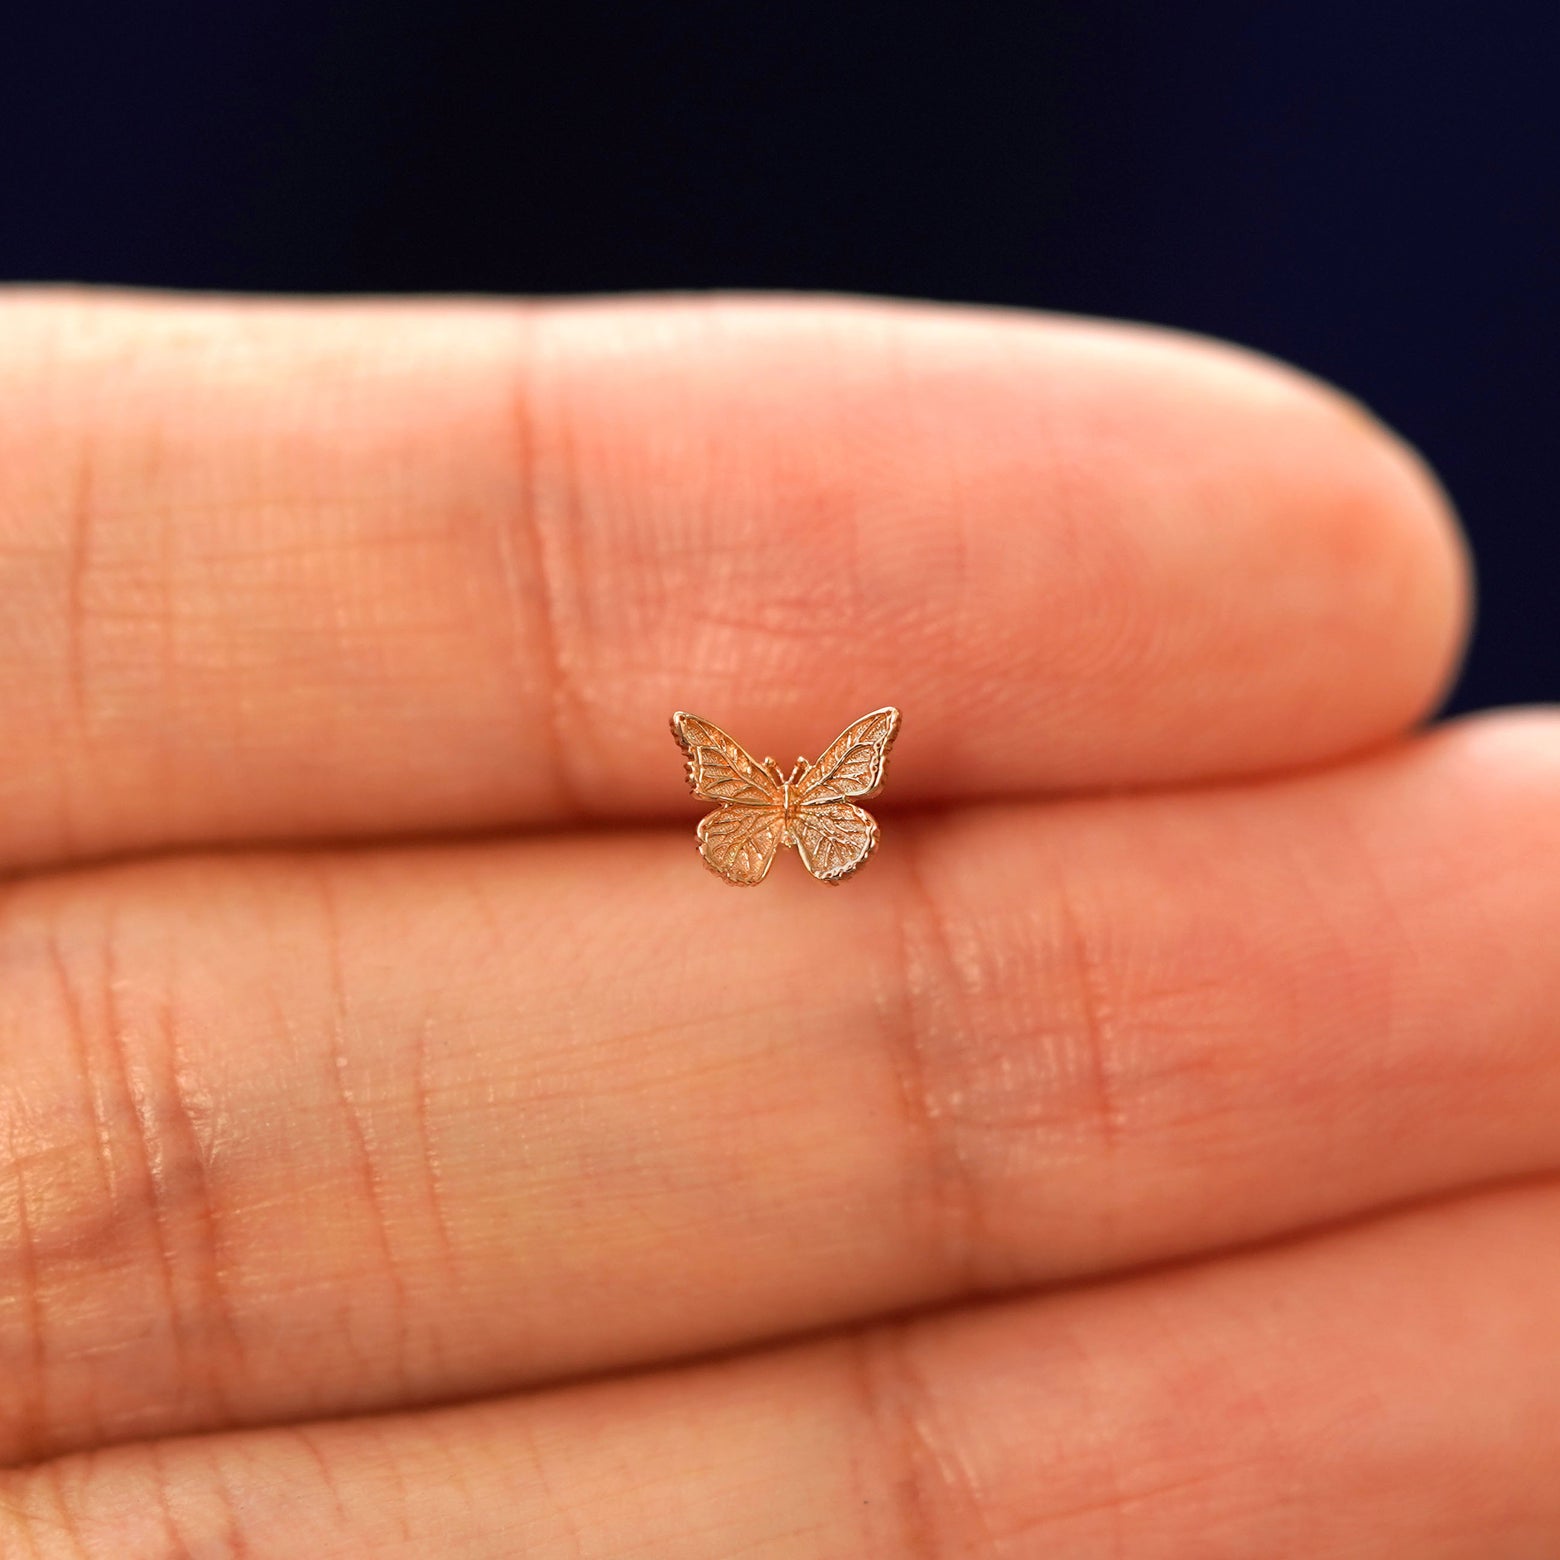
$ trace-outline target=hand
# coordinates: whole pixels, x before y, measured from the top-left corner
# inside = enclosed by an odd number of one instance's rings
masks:
[[[1560,723],[1537,713],[1410,730],[1444,687],[1465,627],[1464,564],[1444,503],[1416,460],[1349,402],[1271,363],[1172,335],[1000,313],[828,302],[279,305],[20,293],[0,306],[0,648],[5,762],[0,783],[0,1345],[0,1553],[48,1557],[1122,1557],[1487,1560],[1560,1554],[1560,959]],[[820,887],[787,855],[759,890],[730,890],[701,869],[669,711],[690,708],[787,760],[883,703],[903,708],[875,860],[844,888]]]

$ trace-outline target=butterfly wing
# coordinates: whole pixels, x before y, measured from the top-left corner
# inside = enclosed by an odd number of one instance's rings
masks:
[[[846,799],[870,797],[881,788],[886,761],[900,723],[900,712],[892,707],[884,707],[858,719],[836,738],[792,788],[797,799],[805,808]]]
[[[875,849],[878,838],[878,825],[869,813],[848,800],[811,802],[798,810],[791,822],[791,834],[805,867],[816,879],[831,883],[840,882],[863,865]]]
[[[723,804],[702,819],[697,832],[704,864],[730,883],[749,887],[764,880],[784,836],[783,787],[731,737],[713,723],[680,711],[672,717],[672,733],[688,757],[687,776],[691,789],[701,797]]]
[[[832,883],[842,881],[866,862],[877,845],[878,827],[872,816],[850,799],[870,797],[881,788],[886,761],[900,723],[899,710],[886,706],[854,721],[798,779],[792,790],[796,801],[790,831],[806,869],[818,879]]]
[[[739,886],[753,886],[763,881],[782,842],[785,830],[783,809],[727,804],[712,811],[701,820],[697,830],[701,854],[706,865],[730,883]]]
[[[781,808],[783,804],[782,786],[733,739],[713,723],[680,711],[673,715],[671,725],[674,737],[688,757],[687,776],[692,791],[705,799],[743,806]]]

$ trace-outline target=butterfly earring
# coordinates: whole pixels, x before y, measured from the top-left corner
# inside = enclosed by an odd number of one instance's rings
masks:
[[[807,871],[825,883],[841,882],[865,863],[877,845],[878,824],[854,799],[871,797],[880,789],[888,754],[901,722],[899,710],[888,706],[857,719],[833,741],[815,764],[799,757],[789,777],[782,774],[772,757],[757,762],[725,732],[707,720],[679,711],[672,716],[672,733],[687,756],[687,778],[695,795],[720,804],[700,821],[697,832],[701,854],[707,867],[733,885],[752,886],[764,880],[779,848],[796,848]]]

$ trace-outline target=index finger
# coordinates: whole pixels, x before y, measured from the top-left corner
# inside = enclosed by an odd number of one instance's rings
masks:
[[[907,714],[889,785],[894,802],[1193,779],[1306,764],[1377,741],[1420,717],[1443,683],[1463,629],[1463,562],[1442,499],[1413,456],[1339,396],[1253,356],[1157,332],[993,311],[825,301],[366,304],[248,303],[22,293],[0,306],[0,673],[10,694],[0,718],[0,861],[12,865],[203,841],[556,824],[686,806],[664,720],[677,706],[711,716],[758,752],[816,752],[850,717],[891,702]]]

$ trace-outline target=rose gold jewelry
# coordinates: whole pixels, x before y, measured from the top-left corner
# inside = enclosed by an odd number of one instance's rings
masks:
[[[877,845],[878,827],[872,816],[850,799],[872,797],[880,789],[888,755],[900,724],[900,711],[886,706],[856,720],[825,750],[815,766],[801,756],[789,776],[783,776],[771,756],[758,763],[726,733],[712,723],[679,710],[671,719],[672,733],[687,756],[687,779],[696,796],[722,804],[702,818],[697,831],[701,855],[708,867],[732,885],[751,886],[763,881],[780,847],[796,848],[806,869],[820,881],[838,884],[864,864]]]

